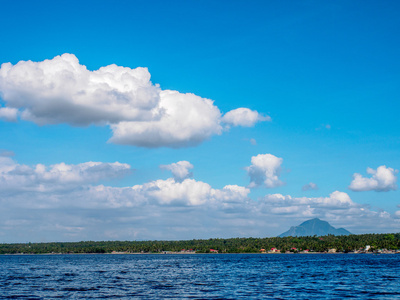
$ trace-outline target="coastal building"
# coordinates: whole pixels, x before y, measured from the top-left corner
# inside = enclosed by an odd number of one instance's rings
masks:
[[[271,249],[268,253],[278,253],[282,252],[278,249],[274,247],[272,248]]]

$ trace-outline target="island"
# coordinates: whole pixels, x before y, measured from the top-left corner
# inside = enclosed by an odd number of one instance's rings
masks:
[[[340,235],[312,236],[256,238],[221,238],[199,239],[176,241],[93,241],[37,243],[4,243],[0,244],[0,254],[86,254],[90,253],[119,254],[149,253],[160,254],[189,254],[208,253],[212,254],[235,253],[253,253],[272,254],[285,253],[289,254],[296,253],[302,254],[323,253],[400,253],[400,233],[387,233],[382,234]]]

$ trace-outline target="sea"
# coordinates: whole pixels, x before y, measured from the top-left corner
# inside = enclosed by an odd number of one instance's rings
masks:
[[[0,299],[54,299],[58,298],[81,299],[97,299],[101,298],[118,299],[259,299],[400,299],[400,254],[383,254],[379,255],[367,254],[131,254],[90,254],[70,255],[0,255]]]

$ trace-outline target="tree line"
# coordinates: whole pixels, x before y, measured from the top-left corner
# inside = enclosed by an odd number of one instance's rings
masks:
[[[320,237],[316,236],[296,237],[246,238],[230,238],[226,239],[220,238],[174,241],[92,241],[70,242],[30,243],[4,243],[0,244],[0,254],[35,254],[58,253],[108,253],[117,252],[140,253],[158,253],[169,252],[194,251],[197,253],[209,253],[211,249],[218,250],[218,253],[259,253],[261,249],[269,250],[274,247],[282,252],[290,251],[295,252],[308,249],[312,252],[324,252],[333,248],[345,253],[370,246],[370,251],[381,249],[396,250],[400,249],[400,233],[392,233],[390,234],[369,234],[342,236],[329,235]]]

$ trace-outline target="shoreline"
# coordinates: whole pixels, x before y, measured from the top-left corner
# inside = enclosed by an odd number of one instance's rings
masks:
[[[346,253],[342,252],[331,253],[327,252],[292,253],[183,253],[179,252],[159,253],[156,252],[152,253],[142,253],[137,253],[8,253],[0,254],[0,256],[26,256],[31,255],[35,256],[46,255],[54,256],[65,255],[240,255],[244,254],[251,255],[327,255],[372,255],[391,255],[400,254],[400,252],[390,252],[380,253],[366,252],[360,253],[350,252]]]

